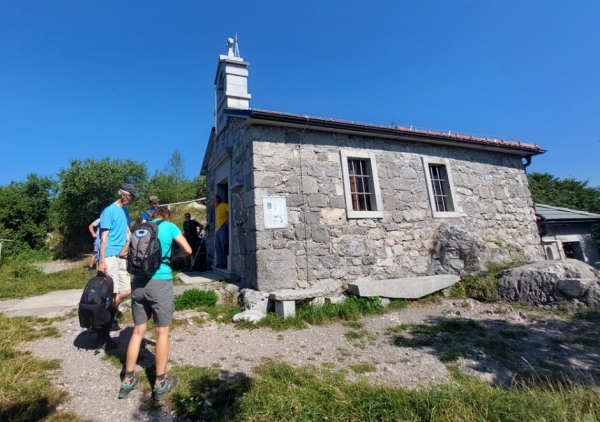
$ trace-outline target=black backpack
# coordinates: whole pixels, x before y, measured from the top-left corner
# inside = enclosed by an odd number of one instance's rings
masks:
[[[158,227],[163,221],[161,220],[156,223],[150,222],[146,222],[139,225],[132,235],[132,237],[127,256],[127,271],[131,274],[146,277],[151,277],[159,268],[164,259],[160,242],[158,239]]]
[[[116,311],[113,305],[113,282],[112,278],[106,275],[99,274],[88,281],[85,287],[79,303],[78,314],[81,327],[91,329],[97,333],[101,338],[109,335],[110,330]]]

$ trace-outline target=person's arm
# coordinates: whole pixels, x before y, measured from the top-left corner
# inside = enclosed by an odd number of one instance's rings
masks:
[[[129,245],[130,243],[128,239],[119,254],[119,258],[123,259],[127,259],[129,247]],[[129,240],[129,235],[128,238]]]
[[[187,255],[191,255],[192,254],[192,250],[189,244],[183,234],[180,233],[174,240],[181,247],[183,251],[185,251]]]
[[[104,229],[101,233],[101,243],[99,260],[98,265],[98,272],[105,274],[106,274],[107,270],[107,268],[105,260],[105,256],[109,231],[108,229]]]
[[[91,234],[94,239],[97,237],[95,230],[95,227],[93,223],[91,223],[88,227],[89,230]]]

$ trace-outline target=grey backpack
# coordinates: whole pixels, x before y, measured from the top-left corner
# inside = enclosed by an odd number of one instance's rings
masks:
[[[139,225],[132,235],[132,237],[127,257],[127,271],[131,274],[146,277],[150,277],[155,274],[164,260],[168,264],[168,258],[162,254],[162,250],[158,236],[158,226],[163,222],[162,220],[155,223],[149,221]],[[171,252],[169,248],[167,255]]]

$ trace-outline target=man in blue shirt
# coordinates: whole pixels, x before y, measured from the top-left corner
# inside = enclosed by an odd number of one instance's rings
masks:
[[[159,204],[159,198],[154,195],[149,197],[149,208],[142,213],[141,218],[141,222],[143,223],[151,220],[154,212],[157,208]]]
[[[101,242],[98,266],[98,271],[107,275],[113,278],[115,299],[115,306],[122,302],[131,292],[130,276],[127,272],[127,267],[126,260],[119,257],[121,250],[130,236],[130,219],[128,210],[126,206],[134,200],[137,193],[135,186],[129,183],[125,183],[119,191],[119,198],[113,203],[104,209],[100,217],[101,237]]]

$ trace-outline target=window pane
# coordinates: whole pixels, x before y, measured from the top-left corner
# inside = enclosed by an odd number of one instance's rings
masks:
[[[358,211],[370,211],[371,209],[369,179],[367,160],[353,159],[349,158],[348,163],[350,183],[350,187],[353,210]]]
[[[429,167],[430,179],[432,190],[434,204],[437,212],[445,212],[454,211],[452,199],[450,195],[451,191],[447,177],[446,165],[440,165],[430,164]]]

